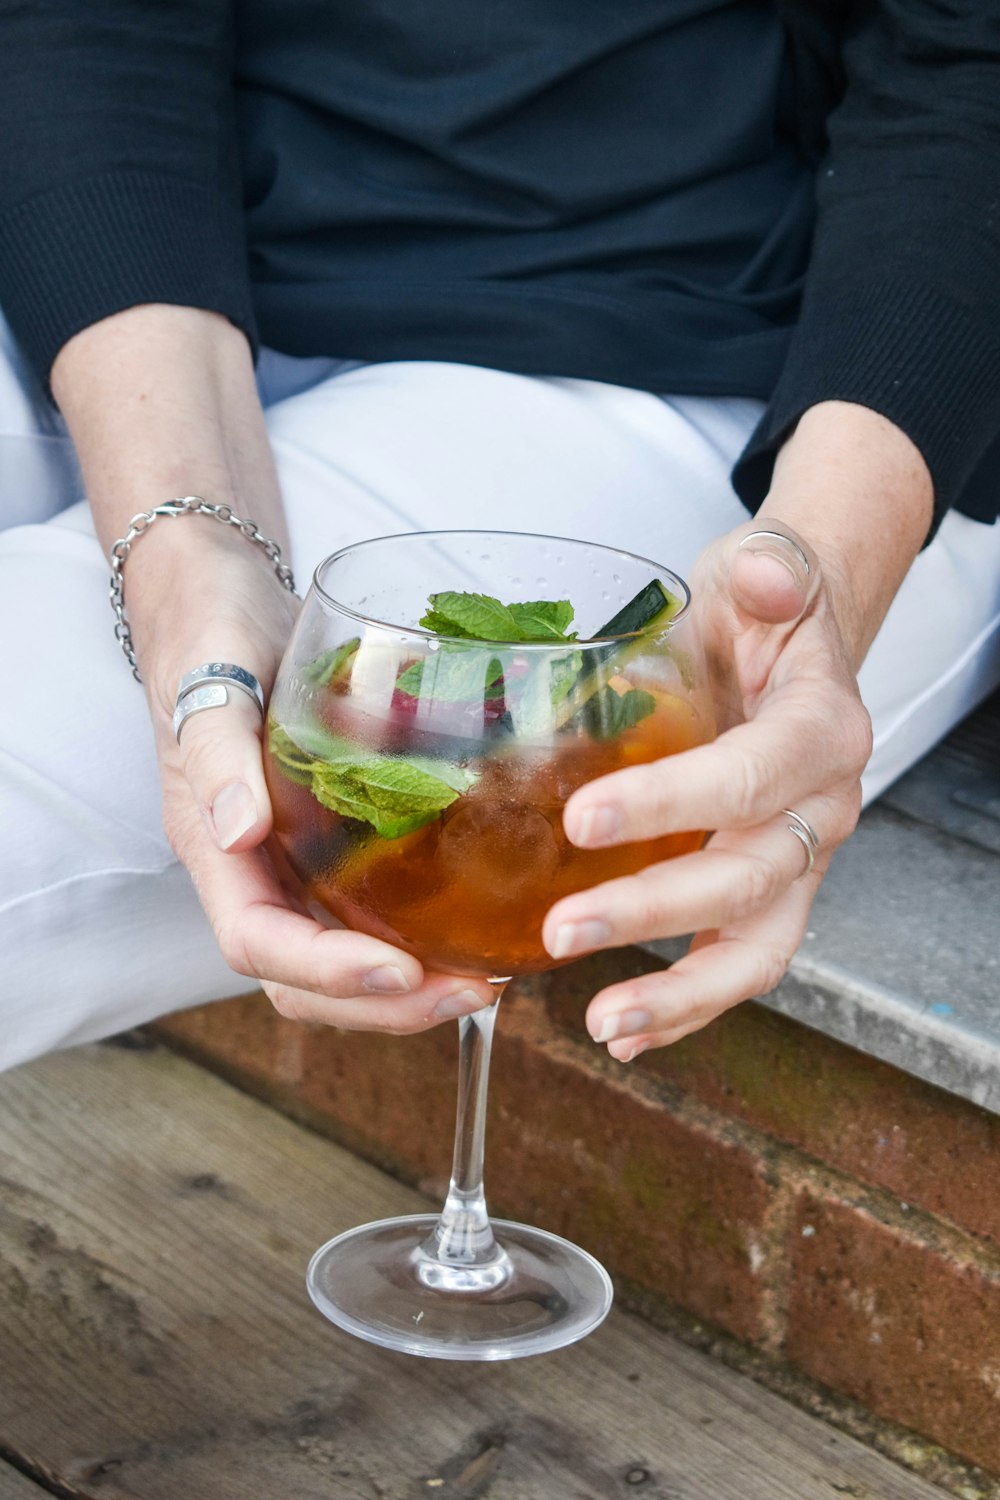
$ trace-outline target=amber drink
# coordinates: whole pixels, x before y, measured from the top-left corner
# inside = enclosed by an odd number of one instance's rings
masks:
[[[507,978],[555,966],[541,941],[544,915],[559,898],[698,848],[699,828],[600,850],[578,850],[563,831],[563,811],[573,791],[604,775],[695,749],[713,735],[711,699],[682,580],[644,558],[586,543],[505,533],[443,532],[385,538],[346,549],[320,566],[272,695],[264,751],[277,841],[312,906],[416,956],[428,969],[489,979],[498,997]],[[585,1251],[544,1231],[501,1221],[494,1236],[482,1192],[482,1160],[486,1078],[495,1006],[460,1020],[459,1110],[451,1188],[442,1214],[386,1221],[342,1234],[315,1254],[306,1280],[315,1303],[339,1327],[387,1347],[439,1358],[492,1360],[552,1350],[585,1335],[603,1319],[612,1300],[608,1275]]]
[[[386,939],[439,970],[491,977],[539,972],[556,964],[541,944],[545,912],[560,897],[699,847],[702,836],[697,829],[637,844],[587,851],[574,847],[563,832],[562,811],[572,791],[606,773],[690,749],[707,738],[707,725],[686,700],[654,687],[650,711],[640,722],[608,739],[593,739],[584,727],[570,725],[546,744],[490,738],[449,738],[447,763],[468,774],[470,785],[433,819],[393,838],[380,836],[370,824],[325,807],[278,756],[268,751],[268,780],[274,808],[276,833],[309,895],[349,926]],[[313,698],[315,710],[338,737],[375,756],[389,738],[393,758],[411,752],[427,757],[436,737],[419,730],[395,709],[381,717],[351,707],[349,679],[336,690],[322,689]],[[284,728],[271,719],[271,740]]]

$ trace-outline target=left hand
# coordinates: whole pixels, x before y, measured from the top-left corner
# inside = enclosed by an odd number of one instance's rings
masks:
[[[669,969],[604,989],[587,1010],[587,1029],[619,1060],[628,1061],[650,1047],[668,1044],[703,1026],[736,1003],[775,988],[804,935],[811,904],[835,850],[855,828],[861,805],[860,776],[872,749],[870,725],[835,608],[834,590],[812,549],[783,523],[759,517],[707,547],[693,572],[693,606],[721,699],[722,734],[713,743],[646,765],[623,770],[586,785],[570,798],[563,818],[568,838],[580,847],[597,847],[698,828],[716,829],[703,849],[560,900],[547,914],[543,935],[548,950],[557,957],[695,932],[689,953]],[[807,855],[781,809],[793,809],[810,823],[820,839],[814,867],[806,874]],[[596,809],[610,809],[614,835],[599,838],[590,833]],[[738,543],[763,529],[785,532],[790,541]]]

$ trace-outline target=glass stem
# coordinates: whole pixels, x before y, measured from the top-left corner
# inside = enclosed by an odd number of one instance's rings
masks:
[[[493,1285],[500,1285],[506,1274],[507,1258],[494,1239],[486,1205],[483,1183],[484,1144],[490,1056],[497,1006],[507,981],[493,981],[496,998],[494,1004],[459,1020],[459,1066],[456,1129],[452,1173],[446,1200],[434,1230],[421,1249],[421,1257],[430,1257],[435,1264],[435,1273],[421,1278],[445,1289],[449,1282],[440,1275],[443,1267],[464,1268],[467,1273],[481,1267]],[[454,1289],[471,1290],[468,1274],[455,1277]]]

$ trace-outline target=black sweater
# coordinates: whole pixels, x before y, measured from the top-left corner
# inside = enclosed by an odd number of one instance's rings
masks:
[[[998,515],[1000,492],[1000,0],[628,0],[465,0],[241,0],[237,15],[225,0],[0,0],[0,305],[44,378],[64,340],[93,321],[133,304],[158,301],[209,307],[286,353],[459,360],[526,372],[600,379],[675,394],[751,395],[769,404],[733,480],[751,507],[765,495],[777,447],[804,409],[827,398],[855,401],[884,413],[916,441],[934,476],[937,520],[952,503],[983,520]]]

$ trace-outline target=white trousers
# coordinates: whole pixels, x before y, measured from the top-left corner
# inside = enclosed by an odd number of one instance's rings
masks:
[[[169,1011],[255,987],[224,965],[185,871],[173,857],[160,826],[158,780],[145,704],[115,641],[107,598],[108,566],[94,537],[70,441],[0,323],[0,830],[0,1069],[52,1049],[106,1035]],[[474,526],[575,535],[652,555],[684,575],[705,542],[746,519],[727,476],[760,411],[752,400],[672,399],[582,380],[529,378],[468,366],[414,362],[365,365],[264,354],[259,381],[290,520],[294,568],[303,588],[318,560],[352,540],[411,529]],[[866,792],[875,796],[1000,680],[1000,531],[952,514],[911,571],[863,671],[863,689],[877,732]]]

